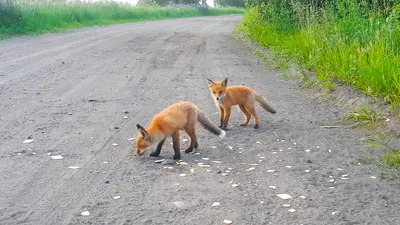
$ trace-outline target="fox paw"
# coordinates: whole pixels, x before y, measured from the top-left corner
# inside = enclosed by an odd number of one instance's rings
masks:
[[[181,156],[179,155],[174,155],[173,158],[175,160],[180,160],[181,158]]]
[[[254,129],[258,129],[259,127],[259,125],[257,123],[255,126],[254,124]]]
[[[150,156],[154,157],[158,157],[159,155],[159,153],[153,152],[149,154],[151,155]]]
[[[241,126],[247,126],[247,124],[243,123],[241,124],[239,125]]]
[[[193,151],[193,148],[189,148],[185,150],[185,153],[189,153]]]

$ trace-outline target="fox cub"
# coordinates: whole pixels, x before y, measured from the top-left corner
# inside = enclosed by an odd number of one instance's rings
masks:
[[[219,110],[220,114],[220,128],[226,130],[230,116],[231,112],[231,107],[237,105],[242,112],[245,116],[245,121],[239,125],[243,126],[247,126],[252,115],[254,118],[254,128],[257,129],[260,123],[259,118],[256,113],[254,105],[256,101],[267,111],[271,113],[275,114],[276,112],[269,104],[266,98],[252,89],[246,86],[233,86],[227,87],[228,78],[221,81],[215,82],[209,79],[207,79],[210,91]]]
[[[197,121],[206,129],[212,133],[219,136],[220,138],[224,138],[226,134],[224,130],[219,129],[197,106],[190,102],[178,102],[166,108],[154,116],[149,126],[146,129],[137,123],[137,128],[139,133],[136,139],[136,154],[137,156],[141,155],[142,151],[150,147],[154,144],[158,144],[156,150],[149,155],[152,156],[159,156],[162,147],[167,137],[172,136],[174,153],[173,159],[180,159],[180,146],[179,139],[180,141],[179,131],[183,130],[190,136],[190,145],[185,151],[185,153],[189,153],[193,151],[193,148],[198,148],[198,145],[195,126]]]

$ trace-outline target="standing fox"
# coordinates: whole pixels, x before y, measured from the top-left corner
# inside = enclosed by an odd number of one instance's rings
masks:
[[[239,125],[243,126],[247,126],[249,122],[252,114],[254,118],[254,128],[257,129],[260,123],[259,118],[256,113],[254,105],[255,101],[259,102],[262,107],[269,112],[274,114],[276,112],[269,104],[266,98],[252,89],[246,86],[233,86],[227,87],[228,78],[225,78],[224,80],[217,82],[207,79],[210,91],[219,110],[220,114],[220,128],[226,130],[230,116],[231,112],[231,107],[238,104],[238,108],[242,111],[245,116],[245,121]]]
[[[197,121],[206,129],[212,133],[219,136],[220,138],[224,138],[226,134],[224,130],[219,129],[197,106],[190,102],[178,102],[166,108],[155,116],[147,128],[143,128],[141,125],[137,124],[137,127],[140,132],[136,140],[136,155],[140,156],[142,151],[150,147],[154,144],[158,143],[156,150],[149,155],[152,156],[159,156],[162,147],[167,137],[172,136],[173,142],[173,148],[175,153],[172,159],[180,159],[180,146],[179,139],[180,141],[179,131],[183,130],[190,136],[190,146],[185,151],[185,153],[189,153],[193,151],[193,148],[198,148],[198,145],[195,126]]]

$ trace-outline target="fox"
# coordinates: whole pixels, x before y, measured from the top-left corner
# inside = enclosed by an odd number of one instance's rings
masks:
[[[231,113],[231,107],[237,105],[240,110],[245,116],[245,121],[239,125],[241,126],[247,126],[249,123],[252,115],[254,118],[254,129],[258,129],[260,122],[259,118],[255,110],[255,102],[257,102],[267,111],[275,115],[276,111],[270,105],[267,99],[259,93],[249,87],[245,86],[227,86],[228,78],[226,78],[221,81],[215,82],[209,79],[207,79],[208,84],[211,95],[212,95],[216,105],[218,107],[220,115],[220,123],[219,127],[226,131]]]
[[[181,158],[180,149],[180,138],[179,133],[181,129],[186,132],[190,138],[190,145],[185,151],[185,153],[189,153],[198,148],[198,144],[195,124],[198,122],[207,130],[215,135],[217,135],[222,139],[226,136],[226,132],[222,130],[208,118],[204,112],[197,107],[199,106],[187,101],[182,101],[173,104],[164,109],[153,117],[153,118],[149,125],[145,128],[139,124],[137,124],[138,134],[136,141],[136,156],[140,156],[143,152],[145,150],[151,147],[152,145],[157,144],[156,150],[150,153],[150,156],[155,157],[159,156],[164,143],[168,137],[172,137],[174,153],[173,159],[178,160]]]

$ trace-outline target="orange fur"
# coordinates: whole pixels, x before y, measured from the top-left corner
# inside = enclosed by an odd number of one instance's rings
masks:
[[[187,153],[192,152],[194,148],[198,147],[195,124],[198,121],[207,129],[213,133],[219,135],[222,139],[225,135],[225,132],[221,130],[209,120],[201,110],[197,106],[190,102],[178,102],[166,108],[153,117],[153,119],[147,128],[143,128],[141,125],[137,124],[137,127],[140,132],[136,140],[136,155],[139,156],[143,150],[147,149],[153,144],[158,143],[157,149],[149,155],[154,156],[158,156],[167,137],[172,137],[173,141],[173,147],[175,152],[174,159],[180,159],[179,131],[184,130],[189,136],[191,140],[189,148],[184,151]]]
[[[254,128],[257,129],[260,123],[259,118],[255,110],[255,101],[259,102],[262,107],[266,110],[272,113],[277,113],[269,104],[266,98],[252,89],[246,86],[227,86],[228,78],[225,78],[224,80],[217,82],[207,79],[210,91],[219,110],[220,114],[220,125],[219,127],[225,130],[228,124],[231,112],[231,107],[237,105],[242,112],[245,116],[245,120],[240,126],[247,126],[252,115],[254,118]]]

